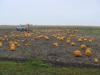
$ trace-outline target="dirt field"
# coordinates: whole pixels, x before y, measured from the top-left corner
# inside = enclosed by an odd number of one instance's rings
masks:
[[[33,33],[37,35],[32,35],[32,36],[27,38],[21,37],[16,38],[15,36],[19,34],[23,34],[23,32],[17,32],[15,28],[16,27],[1,26],[0,29],[0,37],[3,37],[4,35],[8,35],[8,41],[24,40],[24,42],[19,42],[21,46],[22,47],[16,47],[16,50],[14,51],[10,51],[9,47],[8,42],[2,41],[4,46],[0,48],[0,60],[23,60],[21,61],[32,59],[38,59],[51,62],[55,66],[62,67],[66,66],[67,67],[96,67],[100,68],[100,62],[97,64],[94,63],[94,58],[98,58],[99,61],[100,59],[100,27],[65,27],[55,27],[57,26],[52,27],[46,26],[48,27],[42,26],[44,27],[32,27],[32,28],[34,31],[30,33]],[[85,37],[89,38],[87,39],[94,38],[93,43],[91,44],[88,42],[78,42],[77,39],[79,38],[75,38],[71,37],[71,41],[74,42],[75,42],[76,45],[75,46],[71,46],[71,45],[66,43],[66,39],[68,38],[70,33],[66,35],[62,35],[67,32],[66,31],[66,30],[70,30],[70,31],[74,30],[78,30],[80,31],[76,34],[79,36]],[[92,48],[92,56],[88,57],[89,56],[85,56],[85,50],[81,50],[80,46],[81,44],[85,44],[88,48]],[[56,38],[51,35],[55,34],[59,34],[58,33],[65,37],[66,38],[62,41],[57,40]],[[82,56],[80,57],[75,57],[74,55],[74,51],[76,50],[80,50],[82,52]],[[39,36],[40,34],[43,35],[48,36],[49,38],[49,40],[42,38],[35,39],[35,37]],[[52,46],[53,43],[55,43],[57,42],[59,46],[57,47]],[[53,30],[50,32],[43,32],[43,30]],[[30,44],[30,46],[24,46],[25,42],[26,43]],[[11,32],[12,32],[16,35],[12,37],[11,37]],[[40,33],[35,32],[36,29]],[[57,30],[62,30],[60,31],[55,31]],[[84,34],[81,33],[84,32]],[[31,40],[33,41],[30,41]]]

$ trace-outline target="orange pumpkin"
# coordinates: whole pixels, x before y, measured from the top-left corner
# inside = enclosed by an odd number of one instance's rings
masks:
[[[11,46],[10,49],[11,51],[15,51],[15,47]]]
[[[90,48],[88,48],[85,53],[86,56],[91,56],[92,54],[92,52]]]
[[[94,63],[98,63],[100,61],[96,58],[94,58]]]
[[[91,39],[90,38],[89,43],[92,43],[94,41]]]
[[[19,43],[15,41],[14,44],[17,45]]]
[[[58,47],[58,43],[53,43],[53,46]]]
[[[14,47],[15,47],[15,44],[13,43],[9,46]]]
[[[74,55],[77,57],[83,56],[82,55],[82,54],[79,50],[75,50],[77,51],[74,51]]]
[[[85,39],[84,37],[84,41],[87,41],[86,37]]]
[[[82,42],[82,39],[80,38],[79,37],[78,42]]]
[[[82,46],[81,44],[81,49],[85,49],[86,47],[87,46],[83,44]]]
[[[9,37],[6,35],[4,35],[5,40],[7,38]]]
[[[1,43],[0,41],[0,47],[4,46],[3,45],[2,41]]]
[[[59,40],[62,41],[63,41],[65,37],[60,37]]]
[[[77,45],[73,42],[70,44],[73,46]]]
[[[57,37],[58,40],[60,40],[60,37]]]
[[[49,40],[49,37],[48,36],[44,36],[45,39],[48,40]]]
[[[70,44],[71,41],[70,40],[66,40],[66,43]]]

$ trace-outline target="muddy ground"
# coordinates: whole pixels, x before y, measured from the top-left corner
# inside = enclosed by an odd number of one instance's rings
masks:
[[[91,45],[88,43],[84,42],[80,43],[76,41],[78,40],[76,39],[71,40],[76,43],[76,46],[72,46],[68,44],[66,44],[65,40],[61,41],[59,41],[56,39],[50,36],[49,35],[50,40],[42,39],[35,40],[31,42],[32,46],[26,47],[21,46],[21,47],[16,48],[16,50],[14,51],[10,51],[9,48],[8,44],[5,42],[4,41],[4,46],[0,48],[0,60],[3,61],[7,60],[14,61],[25,61],[31,59],[39,59],[45,61],[47,61],[53,63],[54,66],[62,67],[66,66],[64,67],[91,67],[89,68],[93,67],[100,68],[100,62],[97,64],[96,64],[93,62],[94,58],[98,58],[100,61],[100,39],[99,37],[95,38],[92,44]],[[89,57],[85,56],[85,50],[81,50],[82,52],[82,57],[75,57],[73,53],[74,51],[78,49],[80,50],[80,45],[82,44],[86,44],[88,48],[89,47],[92,48],[92,52],[93,52],[91,57]],[[8,30],[0,29],[0,36],[3,36],[3,34],[7,34],[7,35],[12,31],[15,29],[11,30],[10,29]],[[60,45],[57,47],[52,46],[53,42],[54,44],[56,42]],[[27,40],[26,42],[28,42]]]

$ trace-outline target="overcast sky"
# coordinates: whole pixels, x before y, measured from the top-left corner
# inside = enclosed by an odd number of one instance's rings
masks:
[[[9,25],[10,23],[10,25],[19,24],[25,24],[30,23],[28,24],[50,25],[76,25],[74,24],[79,25],[100,25],[100,0],[0,0],[0,25],[5,24]]]

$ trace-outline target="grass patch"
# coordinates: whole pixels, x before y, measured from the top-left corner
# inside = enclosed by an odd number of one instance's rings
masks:
[[[82,68],[84,69],[74,68],[59,68],[53,67],[49,64],[45,64],[41,61],[37,60],[39,61],[35,60],[37,61],[30,61],[23,63],[10,62],[6,62],[4,61],[0,62],[0,75],[100,75],[100,70],[98,69],[90,69]]]

